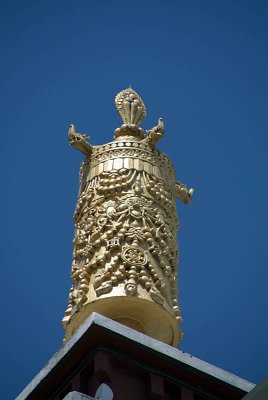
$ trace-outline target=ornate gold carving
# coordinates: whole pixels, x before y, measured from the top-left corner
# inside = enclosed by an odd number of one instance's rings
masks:
[[[74,124],[71,124],[69,128],[68,134],[69,140],[69,144],[77,149],[87,156],[90,156],[92,150],[92,146],[88,143],[89,136],[79,133],[76,132]]]
[[[146,139],[139,125],[145,117],[146,111],[141,98],[131,89],[127,89],[116,96],[116,106],[124,124],[116,131],[116,141],[100,146],[93,146],[88,143],[85,135],[76,133],[73,124],[69,131],[70,144],[86,155],[80,170],[80,190],[74,215],[75,231],[72,272],[71,273],[73,283],[69,297],[69,303],[62,323],[67,329],[67,337],[72,333],[76,314],[86,312],[88,305],[95,304],[93,310],[98,310],[98,304],[103,304],[107,297],[111,297],[111,307],[105,306],[106,314],[114,316],[113,299],[122,298],[126,303],[135,298],[146,303],[157,304],[169,319],[176,318],[179,323],[181,319],[177,298],[177,272],[178,252],[177,239],[178,221],[175,202],[176,196],[188,204],[194,189],[188,190],[186,186],[176,181],[173,165],[166,155],[154,148],[154,144],[161,138],[164,132],[163,120],[159,119],[158,125],[147,132]],[[131,316],[139,322],[139,315],[132,303]],[[167,339],[174,344],[180,338],[178,329],[176,339]]]
[[[175,190],[175,197],[181,200],[186,204],[191,204],[191,198],[194,192],[194,188],[188,189],[186,185],[178,181],[176,181]]]
[[[122,126],[116,129],[115,132],[114,138],[118,138],[128,136],[136,137],[140,139],[144,138],[144,130],[141,128],[139,126],[146,117],[146,109],[144,104],[142,100],[138,94],[132,89],[128,88],[118,93],[115,99],[115,104],[118,112],[123,122]]]
[[[146,264],[147,260],[145,252],[140,248],[138,247],[130,246],[126,246],[126,247],[122,249],[122,255],[121,253],[122,260],[126,262],[128,264],[136,266],[142,266]]]
[[[147,137],[141,141],[143,141],[143,143],[147,143],[151,145],[153,145],[155,144],[163,137],[164,133],[164,123],[162,118],[159,118],[158,121],[158,125],[154,127],[147,131]]]
[[[124,124],[137,126],[140,125],[146,116],[146,109],[144,104],[141,98],[132,88],[129,88],[124,90],[117,94],[115,98],[115,104],[118,112]]]

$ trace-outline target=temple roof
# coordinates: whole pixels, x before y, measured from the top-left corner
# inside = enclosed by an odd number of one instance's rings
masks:
[[[93,313],[53,357],[21,393],[16,400],[33,399],[46,399],[56,390],[60,382],[66,381],[67,377],[82,364],[84,358],[99,351],[116,354],[137,364],[142,361],[141,368],[153,370],[155,374],[159,374],[177,381],[183,386],[191,388],[202,386],[203,390],[218,395],[230,393],[230,398],[241,397],[254,388],[255,385],[235,375],[163,343],[121,324],[96,313]]]

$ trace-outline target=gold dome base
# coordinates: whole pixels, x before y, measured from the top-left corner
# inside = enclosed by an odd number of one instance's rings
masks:
[[[116,296],[114,297],[104,298],[85,304],[77,313],[72,316],[69,323],[66,328],[65,340],[68,340],[71,336],[90,314],[96,312],[129,327],[174,347],[177,347],[180,341],[182,334],[178,322],[171,313],[167,311],[157,304],[150,301],[139,298],[127,296]]]

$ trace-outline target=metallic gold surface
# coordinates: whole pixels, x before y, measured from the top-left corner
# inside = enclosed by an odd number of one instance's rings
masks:
[[[88,137],[76,132],[74,125],[70,125],[69,134],[70,144],[86,155],[80,170],[80,183],[79,194],[74,216],[75,231],[73,261],[71,274],[73,283],[70,291],[68,307],[62,322],[67,331],[65,336],[67,340],[91,312],[95,311],[173,346],[177,346],[181,337],[179,325],[181,318],[178,303],[177,275],[178,253],[177,239],[178,223],[175,200],[177,196],[187,204],[191,202],[192,189],[188,190],[186,186],[177,181],[172,163],[167,156],[154,147],[164,134],[164,123],[160,117],[157,125],[145,134],[143,129],[138,126],[146,116],[145,106],[138,94],[129,88],[115,96],[116,106],[124,124],[115,131],[114,141],[100,146],[93,146],[87,141]]]

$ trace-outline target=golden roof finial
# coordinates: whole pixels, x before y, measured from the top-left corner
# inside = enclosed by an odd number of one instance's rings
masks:
[[[124,124],[128,124],[138,126],[142,123],[146,116],[146,109],[144,104],[140,96],[130,87],[120,92],[119,92],[115,98],[115,105],[120,116]]]
[[[123,125],[115,131],[115,137],[125,135],[129,135],[144,138],[144,131],[138,126],[142,123],[146,116],[146,109],[144,104],[140,96],[130,87],[117,94],[115,98],[115,105],[118,112],[123,122]]]
[[[76,132],[74,125],[69,126],[69,143],[86,156],[81,166],[79,195],[74,216],[75,230],[73,260],[71,273],[73,284],[70,291],[69,302],[63,321],[66,332],[66,338],[70,337],[90,313],[95,311],[176,347],[181,337],[179,325],[181,319],[177,296],[177,275],[178,249],[177,240],[178,220],[175,201],[176,196],[189,205],[193,191],[175,179],[175,173],[172,163],[167,156],[155,148],[155,144],[161,139],[164,133],[163,119],[159,118],[157,125],[148,131],[145,138],[143,129],[138,126],[146,116],[145,106],[139,95],[129,87],[118,94],[115,99],[116,107],[123,121],[123,125],[115,131],[115,141],[99,146],[92,146],[87,140],[88,136]]]

